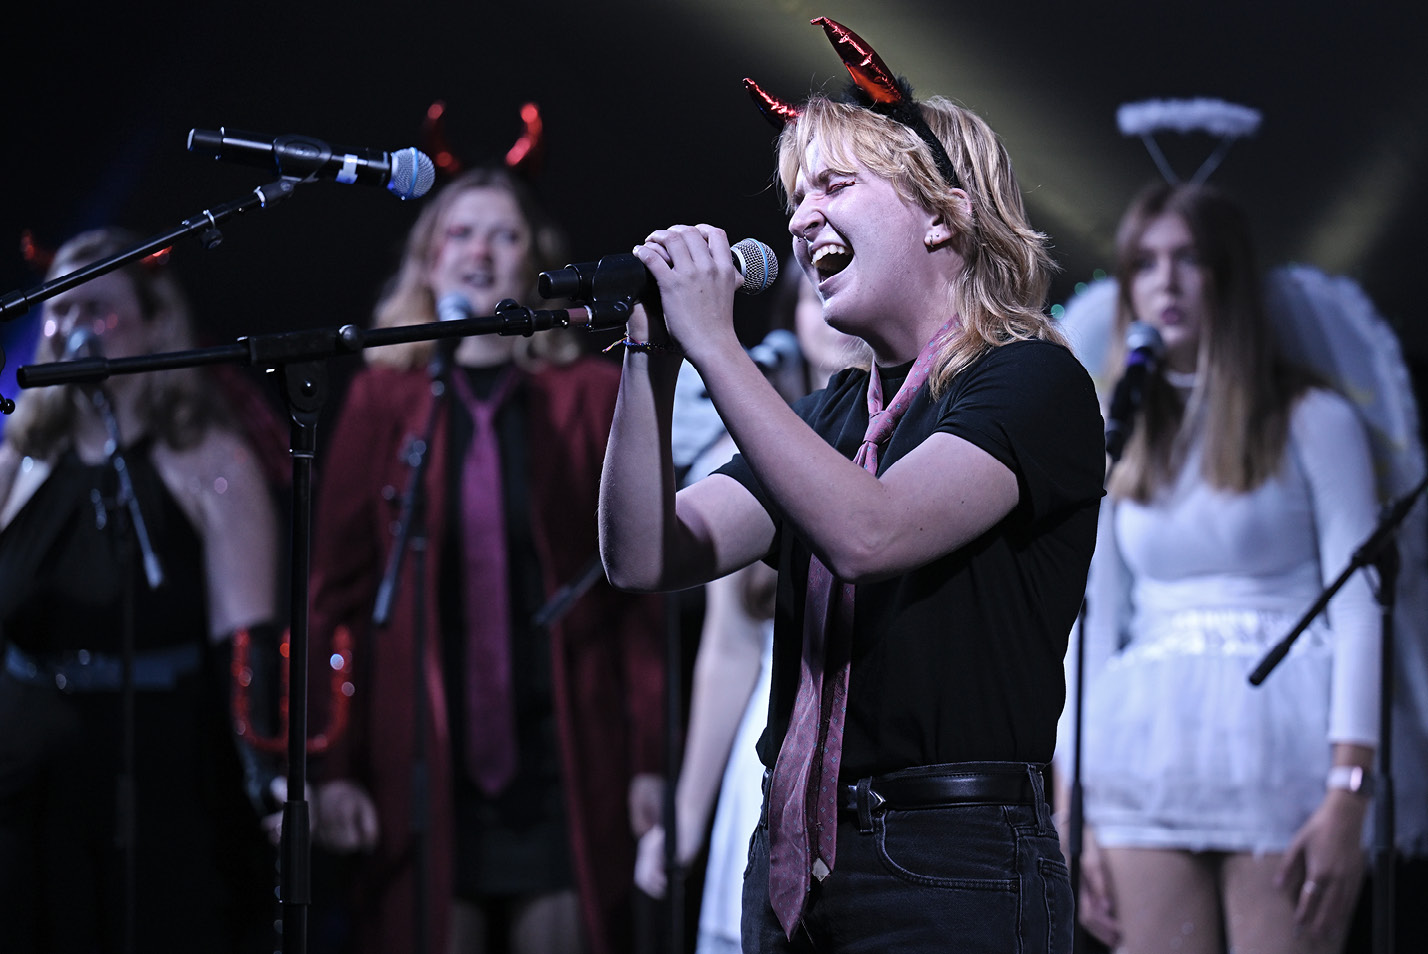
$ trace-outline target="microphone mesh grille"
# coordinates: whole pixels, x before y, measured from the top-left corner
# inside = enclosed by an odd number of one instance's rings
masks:
[[[766,290],[776,281],[779,271],[779,263],[772,249],[768,245],[751,238],[746,238],[735,244],[731,249],[740,265],[744,280],[741,289],[744,293],[757,294]]]
[[[435,179],[435,167],[433,162],[427,155],[412,147],[407,147],[392,154],[392,169],[387,188],[404,200],[425,195],[433,186]]]

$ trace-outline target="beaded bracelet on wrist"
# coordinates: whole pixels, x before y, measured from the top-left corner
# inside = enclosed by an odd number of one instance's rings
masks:
[[[628,351],[640,353],[653,353],[683,356],[683,352],[671,345],[655,342],[634,340],[627,335],[623,338],[615,341],[602,350],[607,353],[617,347],[622,346]]]

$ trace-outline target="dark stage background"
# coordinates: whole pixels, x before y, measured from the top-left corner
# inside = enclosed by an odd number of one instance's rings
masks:
[[[1121,102],[1157,97],[1216,96],[1264,111],[1260,133],[1237,144],[1213,180],[1243,198],[1253,214],[1266,264],[1300,260],[1358,279],[1403,337],[1405,351],[1420,365],[1428,349],[1421,313],[1421,228],[1428,201],[1422,169],[1428,146],[1428,75],[1421,63],[1422,28],[1406,3],[1356,6],[1319,0],[1291,4],[1212,0],[1195,4],[1006,2],[994,4],[941,0],[672,0],[252,4],[167,2],[15,6],[7,15],[0,230],[0,291],[38,284],[16,251],[24,228],[51,247],[81,228],[114,221],[151,235],[272,179],[259,170],[201,159],[184,148],[192,127],[304,133],[336,143],[390,150],[417,144],[424,110],[436,99],[446,100],[448,136],[468,163],[501,155],[519,133],[518,107],[528,99],[541,104],[549,137],[543,196],[567,227],[576,261],[627,249],[654,227],[701,220],[787,248],[783,214],[770,184],[772,133],[739,88],[745,74],[791,100],[819,85],[843,85],[845,73],[811,16],[830,15],[861,33],[922,92],[943,92],[978,110],[1003,134],[1017,164],[1037,226],[1051,233],[1064,271],[1052,290],[1055,303],[1110,262],[1111,231],[1126,201],[1156,171],[1140,142],[1118,134],[1114,112]],[[229,221],[221,248],[206,252],[190,237],[173,253],[210,341],[226,343],[239,335],[364,321],[418,208],[378,189],[321,182],[305,186],[288,202]],[[13,369],[30,358],[24,340],[34,314],[0,327],[11,352],[0,391],[14,395]],[[1186,176],[1213,145],[1207,137],[1168,135],[1160,140]],[[746,300],[748,327],[757,327],[765,302]],[[356,359],[344,358],[335,369],[340,383]]]

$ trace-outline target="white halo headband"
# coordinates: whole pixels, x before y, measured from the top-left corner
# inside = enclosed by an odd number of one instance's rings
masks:
[[[1219,138],[1220,142],[1189,180],[1191,184],[1202,184],[1219,165],[1236,139],[1252,135],[1259,129],[1262,113],[1249,107],[1211,98],[1149,100],[1123,104],[1117,110],[1117,122],[1122,135],[1140,137],[1163,177],[1174,185],[1182,181],[1169,164],[1154,137],[1155,133],[1168,130],[1182,133],[1203,132]]]

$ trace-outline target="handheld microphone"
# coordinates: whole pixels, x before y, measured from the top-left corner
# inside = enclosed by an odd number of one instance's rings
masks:
[[[767,373],[779,373],[794,365],[801,366],[802,354],[795,333],[786,329],[772,329],[760,342],[749,349],[749,356],[759,368]]]
[[[566,298],[577,302],[629,300],[640,300],[646,293],[654,280],[644,264],[630,252],[604,256],[599,261],[568,265],[563,268],[544,272],[539,275],[538,290],[543,299]],[[771,247],[752,238],[745,238],[731,247],[732,261],[744,279],[739,290],[747,294],[758,294],[772,286],[779,274],[778,258]]]
[[[383,186],[403,200],[422,196],[430,190],[435,181],[435,166],[428,156],[412,147],[389,153],[383,151],[335,146],[315,138],[289,134],[275,137],[221,127],[217,130],[191,129],[188,139],[188,150],[218,159],[274,169],[281,175],[302,179],[323,175],[344,184],[359,183]]]
[[[1133,428],[1135,415],[1143,402],[1146,379],[1158,369],[1164,354],[1164,343],[1157,329],[1146,323],[1134,320],[1127,329],[1126,337],[1127,358],[1125,371],[1113,391],[1106,427],[1106,452],[1113,462],[1118,461]]]
[[[104,358],[102,344],[99,338],[92,329],[81,324],[72,329],[66,339],[66,343],[62,355],[62,360],[76,360],[84,358]]]

